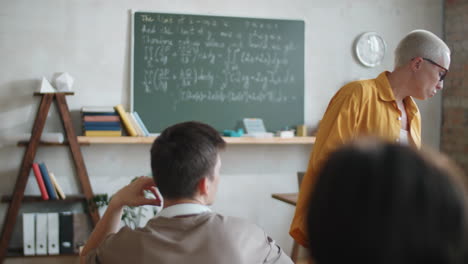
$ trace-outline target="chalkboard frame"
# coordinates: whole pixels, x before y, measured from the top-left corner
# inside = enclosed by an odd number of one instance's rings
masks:
[[[305,46],[305,21],[300,19],[277,18],[259,17],[252,17],[230,16],[221,15],[205,14],[181,13],[170,13],[154,11],[142,10],[131,10],[131,54],[130,85],[131,89],[130,94],[130,111],[135,111],[135,86],[135,64],[135,21],[137,13],[146,13],[163,15],[186,16],[195,16],[213,18],[223,18],[242,19],[267,20],[271,20],[280,22],[285,21],[293,21],[302,23],[302,44],[301,42],[302,50],[302,66],[301,70],[302,82],[302,98],[298,103],[302,106],[299,115],[301,120],[295,123],[298,125],[303,124],[304,122],[305,82],[305,64],[304,60]],[[258,116],[252,115],[242,116],[244,118],[255,118]],[[237,122],[236,128],[241,124],[241,119],[237,120],[233,120],[233,122]],[[158,133],[162,131],[150,131],[150,133]],[[290,128],[286,124],[283,128]],[[221,131],[223,129],[217,129]],[[272,129],[267,129],[270,131]]]

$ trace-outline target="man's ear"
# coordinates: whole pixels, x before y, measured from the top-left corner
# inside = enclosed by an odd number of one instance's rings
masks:
[[[208,177],[203,177],[198,183],[197,187],[198,189],[199,194],[203,195],[208,194],[209,188],[209,182]]]
[[[411,68],[413,72],[418,71],[422,66],[423,58],[421,57],[417,57],[410,61]]]

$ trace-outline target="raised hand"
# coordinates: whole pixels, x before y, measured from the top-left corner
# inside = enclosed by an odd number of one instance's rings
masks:
[[[160,206],[163,199],[156,186],[156,185],[151,177],[141,176],[129,184],[118,191],[111,199],[110,203],[117,207],[126,206],[134,206],[149,205]],[[153,194],[155,198],[147,198],[145,195],[145,191],[149,191]]]

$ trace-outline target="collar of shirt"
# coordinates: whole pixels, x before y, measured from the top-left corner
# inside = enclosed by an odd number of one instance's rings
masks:
[[[379,98],[384,101],[390,102],[391,101],[395,101],[395,98],[390,84],[387,75],[391,72],[385,71],[384,71],[376,78],[376,82],[377,82],[381,85],[380,89],[378,89]],[[418,110],[414,101],[412,97],[408,97],[403,100],[403,101],[405,105],[406,111],[414,115],[418,113]]]
[[[160,211],[157,215],[159,217],[163,217],[170,218],[179,216],[184,215],[194,215],[203,213],[207,212],[211,212],[211,209],[204,205],[198,204],[188,203],[184,203],[182,204],[178,204],[167,207]]]
[[[395,97],[394,97],[392,89],[390,84],[388,80],[387,74],[391,73],[387,71],[384,71],[386,72],[382,72],[376,79],[376,83],[377,81],[380,85],[380,87],[378,90],[379,98],[384,101],[395,101]]]

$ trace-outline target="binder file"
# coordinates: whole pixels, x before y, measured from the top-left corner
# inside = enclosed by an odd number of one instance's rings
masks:
[[[47,231],[48,243],[47,241],[48,249],[48,254],[51,255],[58,255],[59,253],[59,229],[60,231],[59,224],[59,217],[58,213],[47,213]]]
[[[73,242],[74,238],[73,233],[73,216],[72,212],[61,212],[59,215],[59,224],[60,228],[59,237],[59,244],[60,242],[59,248],[60,254],[72,254],[74,253],[73,248]]]
[[[45,213],[37,213],[36,216],[36,255],[47,255],[47,214]]]
[[[25,256],[28,256],[35,255],[35,214],[33,213],[23,213],[23,252]]]

